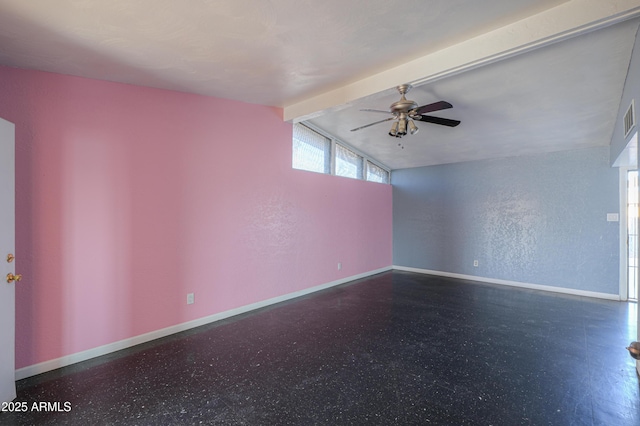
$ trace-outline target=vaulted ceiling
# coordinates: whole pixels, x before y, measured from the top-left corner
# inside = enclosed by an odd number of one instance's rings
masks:
[[[640,0],[404,0],[327,0],[323,2],[303,0],[113,0],[102,2],[91,0],[0,0],[0,64],[208,95],[283,108],[285,121],[309,121],[394,169],[488,158],[502,157],[609,144],[640,17]],[[452,103],[454,108],[434,114],[463,121],[456,129],[419,122],[420,133],[399,139],[389,137],[389,122],[355,132],[350,129],[385,118],[360,108],[385,109],[400,97],[393,87],[405,83],[415,85],[407,97],[422,105],[443,99]]]

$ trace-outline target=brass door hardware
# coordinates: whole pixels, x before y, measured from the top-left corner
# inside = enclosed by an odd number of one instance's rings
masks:
[[[7,282],[10,283],[15,281],[16,282],[20,281],[22,279],[22,275],[20,274],[18,274],[8,273],[6,277]]]
[[[7,262],[9,263],[13,262],[13,261],[15,258],[16,257],[12,254],[8,254],[7,257]]]

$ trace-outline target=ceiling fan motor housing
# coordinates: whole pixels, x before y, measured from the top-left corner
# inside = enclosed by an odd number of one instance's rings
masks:
[[[406,99],[405,94],[413,87],[410,85],[402,85],[397,87],[398,92],[401,94],[401,99],[398,101],[391,104],[390,108],[390,112],[394,114],[407,113],[412,110],[418,108],[418,104],[414,101]]]
[[[400,100],[391,104],[390,108],[390,112],[395,113],[393,114],[407,113],[412,110],[417,108],[418,104],[414,101],[406,99],[404,94]]]

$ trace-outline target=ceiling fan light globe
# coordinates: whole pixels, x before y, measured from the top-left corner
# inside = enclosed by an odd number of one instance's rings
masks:
[[[398,122],[394,122],[391,129],[389,133],[389,135],[393,137],[397,137],[398,129]]]
[[[413,135],[417,134],[419,130],[418,128],[412,120],[411,119],[408,123],[409,131],[411,135]]]
[[[397,133],[403,135],[403,136],[406,135],[407,131],[407,120],[405,119],[400,119],[398,123],[398,128]]]

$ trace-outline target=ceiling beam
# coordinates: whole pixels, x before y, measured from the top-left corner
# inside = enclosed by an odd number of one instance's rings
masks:
[[[431,82],[520,54],[528,51],[640,16],[640,0],[571,0],[558,6],[484,34],[362,79],[297,103],[285,106],[283,115],[285,121],[297,122],[307,120],[321,115],[326,111],[331,111],[348,107],[350,102],[394,89],[397,85],[409,83],[417,86]]]

